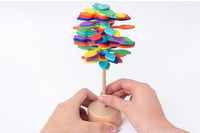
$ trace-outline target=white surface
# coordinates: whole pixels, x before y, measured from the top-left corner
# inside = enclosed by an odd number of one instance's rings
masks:
[[[32,133],[39,132],[58,103],[62,102],[70,97],[81,88],[86,87],[90,89],[98,95],[101,90],[101,71],[97,64],[93,65],[84,64],[80,58],[85,52],[78,49],[73,43],[73,36],[75,32],[72,27],[81,23],[76,18],[81,11],[85,8],[90,8],[94,2],[51,2],[26,3],[20,2],[7,3],[5,2],[0,5],[2,28],[0,32],[0,79],[1,83],[0,90],[1,101],[0,126],[2,133]],[[134,19],[120,23],[132,23],[137,26],[135,29],[121,32],[121,35],[129,37],[136,41],[136,45],[133,50],[133,54],[124,58],[124,63],[119,65],[111,65],[107,78],[109,83],[120,78],[129,78],[148,83],[156,90],[167,118],[176,126],[190,131],[194,133],[200,132],[199,122],[200,118],[200,108],[199,104],[200,98],[200,63],[199,59],[200,55],[200,25],[200,2],[108,2],[113,10],[129,14]],[[121,128],[120,133],[128,133],[135,132],[126,119]]]

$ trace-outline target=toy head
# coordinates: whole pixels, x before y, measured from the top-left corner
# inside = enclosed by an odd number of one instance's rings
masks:
[[[127,14],[115,12],[111,10],[110,11],[110,6],[106,4],[103,4],[95,3],[92,8],[88,8],[83,11],[85,12],[81,12],[77,19],[79,20],[83,20],[85,22],[83,22],[78,26],[73,27],[77,30],[77,35],[74,36],[74,44],[78,45],[79,48],[87,51],[83,57],[82,55],[82,59],[84,59],[86,64],[87,63],[94,63],[98,62],[100,67],[107,70],[110,68],[110,63],[119,64],[117,63],[122,63],[122,59],[120,58],[132,53],[130,51],[123,49],[117,49],[120,48],[130,48],[134,47],[135,44],[136,43],[127,37],[121,37],[119,31],[115,29],[117,28],[124,29],[131,29],[135,27],[132,25],[127,25],[113,26],[115,21],[123,21],[132,19],[127,15]]]

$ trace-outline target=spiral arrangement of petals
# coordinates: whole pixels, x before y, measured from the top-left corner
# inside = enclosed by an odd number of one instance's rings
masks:
[[[135,43],[135,42],[128,38],[129,37],[120,36],[120,31],[115,29],[121,29],[123,30],[132,29],[136,27],[133,25],[126,25],[126,24],[114,26],[115,21],[123,21],[132,19],[126,14],[117,12],[110,10],[110,5],[106,4],[95,3],[91,8],[84,9],[84,12],[81,12],[77,18],[79,20],[84,21],[78,25],[80,26],[74,26],[73,29],[77,30],[76,34],[78,34],[74,36],[74,44],[78,46],[78,48],[82,49],[87,51],[84,56],[80,57],[85,60],[85,63],[96,63],[98,62],[100,67],[103,69],[108,70],[110,67],[110,63],[119,64],[117,63],[122,63],[122,59],[121,58],[132,53],[129,51],[125,49],[134,47]]]

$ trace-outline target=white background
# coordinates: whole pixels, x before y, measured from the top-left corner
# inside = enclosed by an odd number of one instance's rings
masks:
[[[62,102],[70,97],[81,88],[86,87],[98,95],[101,91],[101,70],[97,64],[90,65],[84,64],[80,57],[86,52],[77,48],[73,43],[73,36],[75,32],[72,27],[81,23],[76,18],[81,11],[85,8],[91,8],[94,2],[31,2],[27,3],[21,2],[13,2],[7,3],[0,3],[1,20],[0,43],[0,112],[0,133],[32,133],[39,132],[58,103]],[[111,7],[115,11],[126,13],[132,17],[132,20],[118,23],[121,24],[133,24],[137,27],[132,30],[121,31],[121,36],[126,36],[136,41],[135,47],[130,50],[134,53],[124,58],[124,63],[117,65],[111,65],[111,69],[108,71],[107,78],[108,83],[121,78],[129,78],[148,83],[156,90],[165,113],[168,119],[176,126],[190,131],[194,133],[200,132],[199,122],[200,118],[200,59],[200,2],[107,2]],[[135,132],[126,119],[120,129],[120,133],[128,133]]]

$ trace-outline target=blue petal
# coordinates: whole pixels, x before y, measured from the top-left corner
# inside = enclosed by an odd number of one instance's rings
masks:
[[[108,65],[108,61],[99,61],[99,66],[103,69],[105,69]]]
[[[116,64],[118,64],[118,59],[116,57],[114,61],[108,60],[110,62]]]

